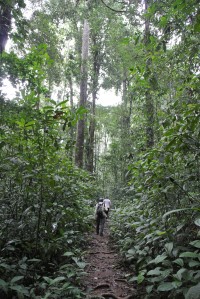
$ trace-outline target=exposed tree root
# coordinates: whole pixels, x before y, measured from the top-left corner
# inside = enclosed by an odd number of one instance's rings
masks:
[[[99,252],[89,252],[89,254],[100,254],[98,253],[105,254],[111,254],[116,252],[112,251],[108,252],[103,252],[97,251]]]
[[[101,294],[102,297],[107,298],[119,299],[123,299],[119,297],[118,297],[115,295],[111,293],[105,293]]]
[[[122,299],[133,299],[135,296],[135,294],[130,294],[132,295],[129,295]]]
[[[95,290],[101,288],[107,287],[110,288],[110,285],[105,283],[101,284],[100,284],[93,288],[93,290]]]
[[[134,297],[134,295],[132,294],[125,297],[124,298],[120,297],[117,296],[111,293],[104,293],[100,295],[105,298],[121,299],[133,299]]]
[[[87,299],[101,299],[106,298],[121,299],[134,299],[135,296],[132,294],[133,295],[128,295],[128,296],[121,298],[123,297],[119,297],[111,293],[104,293],[100,295],[96,295],[87,297]]]
[[[127,284],[128,284],[127,280],[123,279],[118,278],[120,279],[115,279],[116,282],[123,282]]]

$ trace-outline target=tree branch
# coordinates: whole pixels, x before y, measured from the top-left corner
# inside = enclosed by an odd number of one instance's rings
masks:
[[[109,9],[114,12],[121,13],[127,13],[127,11],[121,10],[116,10],[107,5],[104,1],[105,0],[101,0],[102,3]]]

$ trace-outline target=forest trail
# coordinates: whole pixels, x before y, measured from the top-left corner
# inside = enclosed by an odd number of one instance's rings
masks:
[[[88,251],[85,259],[88,264],[85,270],[87,274],[84,278],[83,284],[86,295],[86,299],[102,299],[106,298],[111,299],[127,299],[136,298],[136,292],[134,288],[126,280],[126,271],[120,265],[120,258],[118,253],[113,249],[110,241],[109,230],[109,220],[107,220],[104,230],[104,236],[102,237],[93,233],[91,235],[88,246]]]

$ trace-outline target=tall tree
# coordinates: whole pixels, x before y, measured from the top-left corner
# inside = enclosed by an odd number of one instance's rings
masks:
[[[0,3],[0,53],[2,53],[5,49],[6,44],[8,39],[9,33],[11,30],[12,18],[16,19],[15,20],[15,24],[19,27],[23,26],[23,22],[20,19],[21,15],[21,8],[25,8],[25,4],[24,0],[1,0]]]
[[[4,4],[1,0],[0,7],[0,53],[2,53],[5,49],[6,43],[8,39],[8,34],[11,28],[11,24],[12,14],[11,16],[12,5],[10,1],[5,1],[5,3]]]
[[[103,47],[104,43],[105,25],[106,22],[104,17],[102,17],[102,7],[97,8],[96,3],[90,3],[89,8],[91,12],[89,20],[90,21],[91,43],[91,52],[90,59],[91,63],[90,86],[91,86],[90,91],[92,99],[90,115],[89,120],[88,118],[89,124],[88,137],[86,149],[86,168],[89,172],[93,172],[95,167],[94,158],[95,139],[96,115],[96,106],[97,94],[99,90],[100,86],[100,70],[102,66],[103,60]]]
[[[85,18],[84,23],[83,29],[82,44],[82,52],[81,69],[81,73],[80,92],[79,107],[81,107],[85,108],[86,104],[87,96],[87,92],[88,72],[88,64],[89,44],[89,25],[87,20]],[[83,166],[84,141],[85,120],[85,116],[81,116],[83,117],[78,121],[77,130],[76,148],[75,155],[75,162],[78,167],[82,168]]]
[[[150,22],[147,13],[149,5],[149,0],[144,0],[145,9],[144,13],[146,14],[145,21],[144,39],[144,43],[146,52],[146,75],[148,82],[149,83],[145,93],[146,107],[146,144],[148,148],[152,147],[154,144],[154,107],[153,100],[151,94],[151,84],[150,80],[151,74],[151,58],[148,54],[148,50],[147,50],[150,39]]]
[[[92,89],[92,103],[91,116],[89,128],[89,135],[86,155],[87,153],[87,160],[86,169],[92,173],[94,169],[94,145],[95,125],[95,121],[96,101],[98,88],[98,84],[100,68],[100,50],[97,44],[97,36],[92,36],[93,50],[92,52],[93,56],[93,70]]]

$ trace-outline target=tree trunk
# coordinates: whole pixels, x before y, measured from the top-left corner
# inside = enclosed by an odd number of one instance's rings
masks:
[[[5,49],[6,43],[8,39],[8,34],[11,28],[11,5],[4,3],[6,4],[0,4],[0,53],[2,53]]]
[[[74,94],[73,87],[72,76],[70,75],[68,79],[70,91],[70,108],[72,112],[74,109],[74,105],[73,98]],[[71,126],[70,129],[70,134],[71,144],[74,144],[75,138],[75,130],[74,126]],[[75,147],[71,146],[70,151],[70,159],[73,160],[74,154],[74,148]]]
[[[148,80],[149,86],[146,91],[145,94],[146,114],[146,142],[147,148],[153,147],[154,143],[154,105],[153,100],[151,94],[151,85],[150,81],[151,73],[151,58],[148,58],[147,59],[146,64],[146,73],[148,77]],[[150,24],[149,19],[150,18],[146,17],[145,24],[145,33],[144,42],[146,49],[149,43],[150,35]],[[145,6],[145,13],[147,13],[149,0],[145,0],[144,2]],[[148,54],[148,50],[146,50],[146,51],[147,57],[149,56]]]
[[[95,125],[95,113],[96,99],[96,95],[92,95],[93,99],[92,106],[92,113],[89,128],[89,132],[87,148],[86,156],[87,156],[86,168],[89,172],[93,173],[94,167],[94,143]]]
[[[86,104],[87,96],[87,89],[88,69],[88,65],[87,67],[88,61],[89,41],[89,25],[86,19],[84,22],[83,34],[82,41],[82,51],[81,72],[80,93],[79,107],[81,107],[85,108]],[[83,163],[84,143],[84,136],[85,122],[85,118],[83,115],[82,118],[78,121],[77,132],[76,146],[75,157],[75,162],[78,167],[82,168],[83,167]]]
[[[97,44],[97,39],[94,35],[92,39],[94,51],[93,54],[93,75],[92,94],[92,105],[91,118],[89,128],[89,134],[87,152],[87,161],[86,168],[91,174],[94,170],[94,147],[95,123],[95,119],[96,101],[98,88],[98,84],[100,68],[100,53],[99,48]]]

